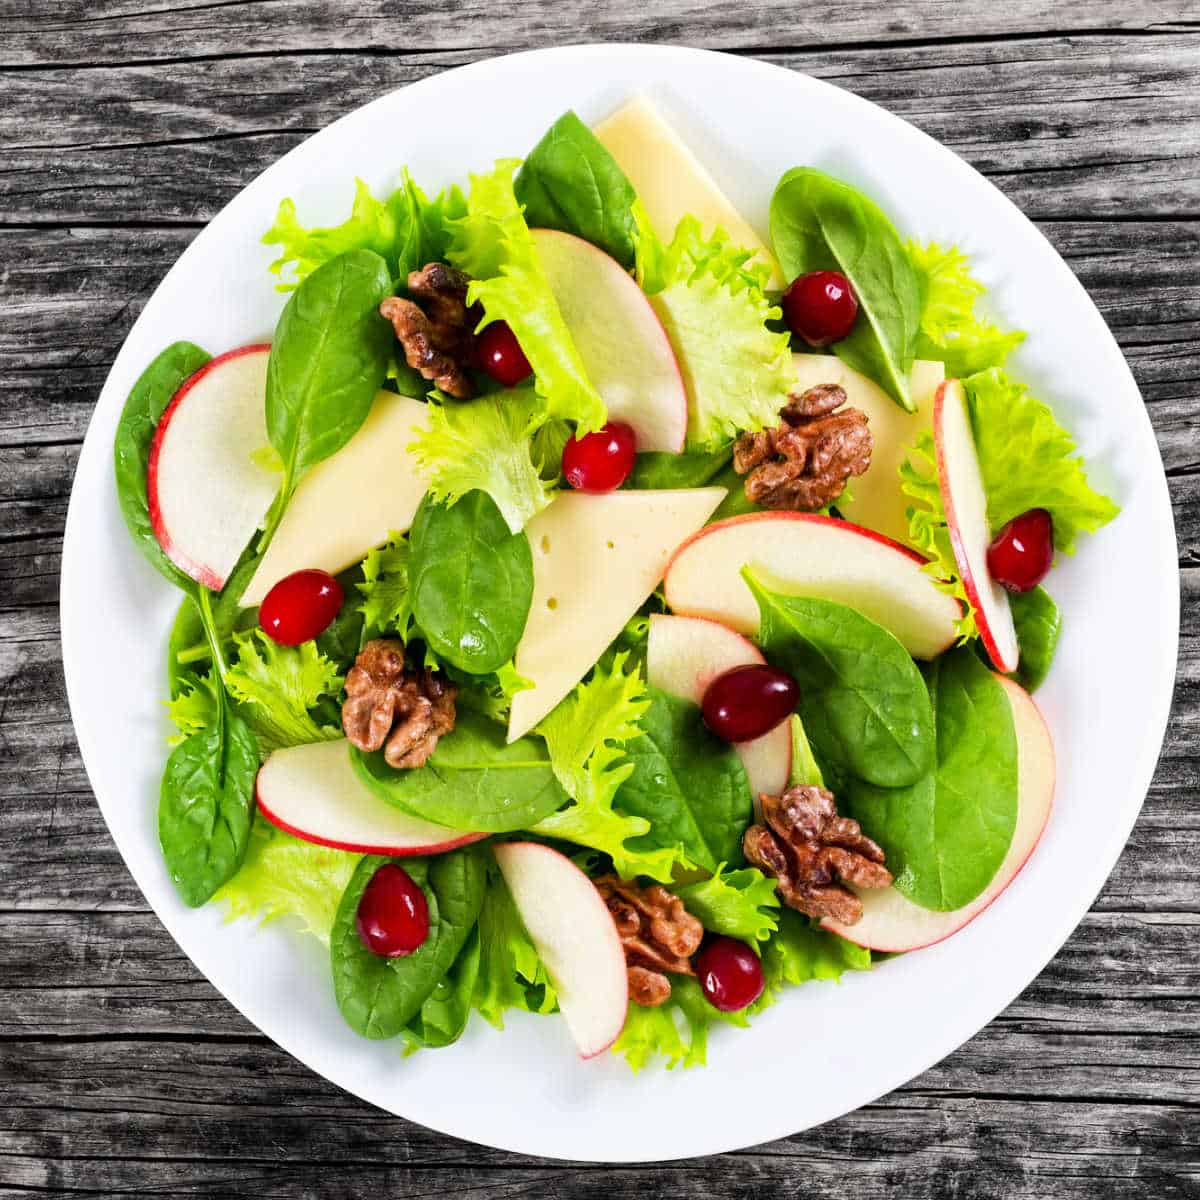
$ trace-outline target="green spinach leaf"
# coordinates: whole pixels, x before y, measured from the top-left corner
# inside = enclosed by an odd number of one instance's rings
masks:
[[[1044,682],[1053,660],[1062,626],[1061,612],[1052,597],[1039,585],[1030,591],[1010,595],[1009,599],[1018,640],[1020,654],[1018,668],[1013,677],[1031,694]]]
[[[761,616],[759,641],[769,661],[791,673],[800,687],[799,715],[818,758],[840,764],[852,775],[883,787],[902,787],[916,782],[928,772],[935,758],[934,725],[929,696],[919,670],[898,639],[850,607],[823,599],[783,596],[767,590],[748,570],[743,573],[759,605]]]
[[[633,470],[622,487],[628,489],[668,489],[702,487],[710,483],[730,465],[732,460],[732,443],[711,451],[693,451],[682,453],[644,452],[637,455]]]
[[[876,205],[856,189],[814,168],[795,168],[785,173],[777,186],[770,205],[770,231],[775,252],[788,279],[818,269],[838,270],[850,280],[859,304],[859,317],[850,335],[832,347],[845,363],[876,381],[906,411],[916,411],[908,386],[922,310],[920,279],[893,225]]]
[[[386,765],[382,751],[368,754],[352,749],[352,760],[361,778],[383,799],[415,815],[455,829],[494,833],[525,829],[558,809],[569,800],[551,767],[549,754],[541,738],[529,735],[507,745],[503,728],[477,713],[462,713],[453,732],[440,738],[431,759],[421,768],[399,771]]]
[[[477,922],[486,883],[486,862],[475,849],[454,851],[432,859],[408,858],[396,860],[371,855],[360,861],[340,901],[329,944],[336,1001],[346,1021],[360,1035],[377,1040],[397,1036],[417,1015],[458,956]],[[356,923],[358,905],[363,892],[378,868],[395,860],[425,892],[429,913],[429,932],[423,944],[406,957],[388,958],[371,953],[360,939]]]
[[[550,128],[524,162],[514,181],[515,194],[530,228],[543,227],[572,233],[601,248],[628,269],[634,262],[635,231],[632,207],[637,197],[634,188],[610,153],[573,111],[568,111]]]
[[[412,1049],[445,1047],[458,1040],[466,1026],[480,973],[481,955],[480,931],[477,925],[471,932],[461,952],[448,971],[436,985],[404,1032],[405,1039]]]
[[[645,734],[626,743],[623,749],[634,770],[622,784],[615,802],[624,813],[649,820],[651,830],[630,843],[635,850],[681,846],[690,861],[712,873],[724,862],[738,867],[743,861],[741,839],[752,818],[752,797],[744,768],[733,749],[707,732],[697,706],[649,686],[650,706],[638,720]]]
[[[1009,849],[1017,813],[1017,747],[1010,703],[993,675],[968,647],[945,653],[925,669],[936,716],[936,763],[930,773],[907,788],[881,789],[859,781],[850,781],[842,798],[850,813],[883,848],[897,889],[922,908],[951,911],[971,902],[990,882]]]
[[[475,489],[452,506],[438,503],[427,494],[418,509],[411,529],[409,577],[412,611],[420,630],[435,652],[460,669],[481,676],[497,670],[512,658],[526,625],[533,591],[532,555],[525,532],[512,533],[499,509],[488,493]]]

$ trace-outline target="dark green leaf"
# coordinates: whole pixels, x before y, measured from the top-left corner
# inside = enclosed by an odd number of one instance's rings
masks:
[[[732,445],[727,445],[714,451],[695,451],[676,454],[663,452],[644,452],[637,455],[633,471],[622,486],[627,489],[672,489],[701,487],[715,481],[732,461]]]
[[[1053,660],[1062,625],[1062,616],[1053,598],[1040,586],[1025,593],[1016,593],[1009,597],[1020,650],[1019,666],[1013,677],[1031,694],[1044,682]]]
[[[336,618],[316,639],[317,650],[337,665],[342,675],[350,668],[362,644],[364,618],[361,606],[354,601],[363,576],[360,566],[355,566],[337,576],[346,598]]]
[[[713,486],[724,486],[727,490],[726,496],[710,518],[708,524],[731,517],[762,511],[762,507],[747,498],[745,487],[745,477],[738,474],[731,461],[723,470],[710,481]]]
[[[481,951],[480,933],[477,925],[471,932],[466,943],[449,970],[435,986],[405,1031],[406,1038],[414,1048],[437,1048],[452,1044],[462,1035],[469,1017],[480,969]]]

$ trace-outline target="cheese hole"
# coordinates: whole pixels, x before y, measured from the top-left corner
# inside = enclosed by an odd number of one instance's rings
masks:
[[[550,540],[547,534],[542,536],[540,543],[540,549],[543,554],[548,554],[550,549]]]
[[[615,549],[615,545],[613,541],[609,540],[611,541],[607,541],[607,548],[611,549]]]
[[[553,597],[549,597],[546,603],[547,609],[552,611],[557,609],[558,603],[557,598]]]

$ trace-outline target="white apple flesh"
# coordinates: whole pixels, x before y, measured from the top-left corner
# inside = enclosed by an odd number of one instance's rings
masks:
[[[265,391],[270,345],[255,343],[217,356],[184,382],[161,415],[151,446],[147,471],[147,497],[151,527],[166,556],[181,570],[210,590],[219,592],[263,518],[279,486],[279,475],[254,460],[253,452],[268,445],[265,417]]]
[[[700,705],[709,686],[716,677],[739,666],[764,664],[765,660],[759,650],[746,638],[725,626],[709,619],[655,614],[650,617],[647,651],[647,682],[670,694]],[[744,766],[757,809],[759,794],[779,795],[788,787],[792,761],[792,740],[789,721],[785,720],[765,734],[750,741],[735,744],[734,749]]]
[[[669,337],[645,293],[615,259],[579,237],[553,230],[533,229],[532,235],[552,292],[591,381],[604,401],[609,420],[628,423],[636,434],[638,451],[681,452],[686,440],[688,413],[686,388]]]
[[[1006,675],[1015,671],[1019,662],[1019,648],[1007,592],[992,579],[986,561],[991,538],[986,497],[969,417],[965,390],[959,380],[947,380],[939,389],[935,397],[933,429],[940,490],[952,548],[967,597],[974,611],[982,642],[995,668]]]
[[[1046,723],[1032,698],[1014,681],[997,676],[1011,703],[1018,750],[1018,806],[1015,828],[1007,854],[989,885],[971,903],[950,912],[937,912],[917,906],[894,887],[875,890],[854,889],[863,902],[863,917],[853,925],[844,925],[827,918],[821,926],[857,944],[879,951],[899,952],[917,949],[942,941],[975,919],[1008,887],[1031,856],[1047,824],[1052,809],[1056,770],[1053,744]]]
[[[256,797],[259,810],[268,821],[285,832],[312,843],[351,852],[397,856],[438,854],[482,839],[486,834],[451,829],[410,815],[380,799],[358,778],[350,760],[348,741],[341,739],[279,749],[270,755],[259,770],[256,783]]]
[[[914,658],[931,659],[954,643],[960,608],[956,600],[940,591],[923,568],[925,559],[890,539],[849,522],[816,514],[767,512],[735,517],[709,525],[682,544],[667,567],[664,580],[666,603],[677,614],[713,619],[747,635],[758,632],[759,609],[740,571],[748,566],[766,587],[786,595],[814,597],[846,604],[892,632]]]
[[[561,1011],[582,1058],[591,1058],[608,1048],[617,1039],[625,1023],[628,1005],[628,984],[625,954],[611,914],[591,880],[564,855],[544,845],[526,842],[496,844],[494,853],[521,919],[554,985]]]

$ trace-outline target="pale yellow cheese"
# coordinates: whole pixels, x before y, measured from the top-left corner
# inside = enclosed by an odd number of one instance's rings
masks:
[[[727,493],[723,486],[695,489],[651,491],[630,490],[599,495],[565,491],[526,525],[534,566],[534,588],[528,623],[515,654],[516,671],[535,685],[514,695],[508,734],[510,742],[526,733],[559,703],[588,671],[659,582],[674,549],[706,522]]]
[[[873,441],[871,466],[863,476],[850,478],[847,492],[836,503],[840,512],[850,520],[902,542],[908,542],[908,522],[906,510],[911,501],[900,490],[899,468],[920,434],[931,429],[934,394],[945,377],[944,363],[919,359],[913,363],[909,390],[917,411],[909,414],[875,383],[832,355],[797,354],[793,356],[800,391],[826,382],[840,385],[847,393],[847,406],[866,412]]]
[[[420,430],[428,426],[427,406],[415,399],[380,390],[363,425],[341,450],[312,468],[300,482],[261,564],[241,597],[243,606],[258,605],[276,582],[297,570],[316,567],[334,574],[361,560],[369,550],[386,542],[390,532],[407,530],[428,487],[407,448]]]
[[[635,97],[593,128],[596,135],[628,176],[659,238],[670,241],[681,218],[688,214],[698,217],[707,235],[719,226],[729,234],[734,244],[758,251],[758,257],[772,268],[769,288],[780,289],[785,285],[779,266],[762,239],[725,196],[703,164],[645,97]]]

